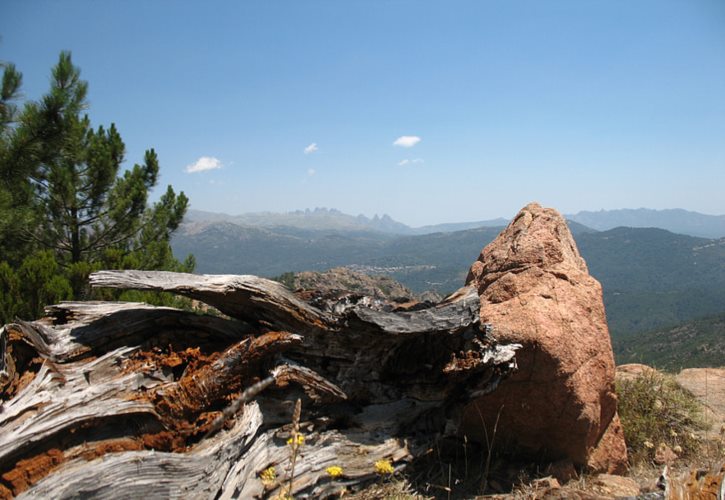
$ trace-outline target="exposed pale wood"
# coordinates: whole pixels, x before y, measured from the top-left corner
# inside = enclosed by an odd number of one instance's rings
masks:
[[[311,327],[325,327],[333,322],[332,317],[298,299],[281,284],[271,280],[249,275],[195,275],[183,273],[152,271],[102,271],[91,274],[90,280],[91,286],[129,289],[163,291],[176,293],[212,305],[220,311],[232,317],[256,323],[263,321],[276,325],[279,329],[298,330],[306,330]]]
[[[354,314],[362,321],[375,325],[387,334],[411,334],[431,332],[443,332],[458,333],[478,322],[480,304],[477,292],[474,287],[464,287],[450,300],[428,309],[410,312],[386,312],[364,307],[357,307],[353,309]]]
[[[151,388],[161,382],[136,373],[122,374],[116,362],[128,352],[128,347],[109,352],[102,357],[85,363],[62,365],[44,364],[32,382],[14,398],[4,403],[0,415],[0,426],[2,433],[0,440],[0,463],[6,463],[37,443],[61,433],[107,417],[133,414],[154,413],[154,407],[149,401],[141,399],[129,399],[128,395],[142,387]]]
[[[375,478],[374,462],[386,458],[399,470],[435,436],[455,432],[457,414],[470,397],[493,390],[515,367],[515,345],[499,345],[480,329],[476,290],[467,287],[437,306],[413,312],[394,312],[387,303],[356,297],[331,299],[323,310],[306,303],[278,284],[255,276],[202,276],[146,271],[102,271],[91,276],[92,285],[176,292],[210,304],[236,320],[132,303],[64,303],[50,307],[43,321],[6,325],[0,332],[0,387],[5,392],[0,413],[0,494],[13,492],[29,497],[136,497],[253,498],[288,492],[289,439],[293,401],[303,398],[301,432],[307,437],[296,466],[292,494],[320,496],[359,486]],[[330,465],[343,466],[345,476],[333,480],[323,472]],[[278,479],[265,484],[258,474],[273,465]],[[29,361],[28,349],[42,364]]]
[[[115,346],[136,345],[161,331],[173,331],[175,335],[202,335],[223,340],[239,340],[252,331],[248,324],[237,321],[231,321],[212,316],[193,314],[172,308],[151,306],[141,303],[117,302],[63,302],[46,308],[46,318],[32,323],[19,322],[10,326],[41,354],[55,361],[67,361],[87,355],[93,351],[104,352]]]
[[[187,453],[167,453],[151,451],[134,451],[109,454],[91,461],[77,459],[67,463],[25,493],[24,498],[71,498],[80,496],[111,499],[122,498],[214,498],[222,486],[231,466],[242,459],[263,422],[263,417],[256,405],[250,405],[231,431],[203,443]]]

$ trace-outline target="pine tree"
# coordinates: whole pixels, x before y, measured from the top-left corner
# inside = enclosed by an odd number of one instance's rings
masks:
[[[86,279],[89,272],[100,267],[193,270],[193,257],[180,264],[172,255],[168,241],[183,219],[189,201],[182,191],[178,196],[170,185],[156,204],[148,205],[148,197],[158,180],[159,166],[158,157],[153,149],[146,151],[143,163],[121,172],[121,166],[125,158],[125,146],[114,124],[93,128],[87,115],[81,114],[86,108],[87,83],[81,79],[79,69],[73,65],[70,53],[62,52],[52,72],[51,89],[40,101],[26,103],[20,114],[12,105],[18,94],[22,77],[11,64],[5,67],[0,105],[0,171],[3,181],[0,191],[0,231],[2,256],[22,281],[21,270],[41,269],[43,276],[60,275],[70,286],[74,299],[87,297]],[[40,303],[67,297],[68,290],[56,280],[43,296],[18,298],[28,305],[27,313],[36,314]],[[5,281],[15,283],[9,276]],[[51,258],[57,266],[50,265]]]
[[[0,63],[0,68],[4,68],[0,91],[0,254],[1,258],[8,259],[22,255],[22,249],[19,249],[18,229],[27,221],[28,184],[24,180],[19,163],[13,156],[16,152],[10,149],[18,144],[11,140],[14,131],[13,127],[18,118],[18,108],[15,102],[19,100],[22,81],[22,75],[11,63]]]

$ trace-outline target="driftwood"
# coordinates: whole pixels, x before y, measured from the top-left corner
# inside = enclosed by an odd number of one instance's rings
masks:
[[[292,494],[296,496],[330,496],[375,479],[374,462],[385,459],[400,471],[437,436],[455,434],[459,412],[471,398],[490,391],[515,368],[515,345],[498,345],[478,322],[479,299],[474,288],[464,288],[438,305],[417,310],[399,310],[392,304],[344,293],[332,298],[319,294],[306,302],[276,282],[252,276],[204,276],[162,272],[104,271],[91,275],[92,286],[175,292],[215,307],[227,318],[135,303],[69,302],[49,307],[43,321],[10,323],[0,330],[0,496],[51,497],[137,497],[250,498]],[[296,399],[303,401],[298,428],[305,439],[294,464],[294,481],[290,485],[292,414]],[[342,467],[342,476],[331,478],[324,470],[333,465]],[[261,474],[273,466],[277,474]]]

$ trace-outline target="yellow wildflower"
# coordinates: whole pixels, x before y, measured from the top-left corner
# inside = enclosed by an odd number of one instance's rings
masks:
[[[287,441],[287,445],[298,447],[303,445],[305,441],[305,439],[304,435],[300,434],[296,434],[294,437],[290,437]]]
[[[326,468],[326,472],[330,477],[335,478],[342,476],[343,472],[343,471],[342,467],[338,466],[334,465],[336,466],[331,466]]]
[[[654,448],[654,444],[650,441],[646,440],[648,441],[644,441],[643,445],[647,448],[650,449]]]
[[[271,485],[275,481],[276,477],[276,471],[274,466],[270,466],[259,474],[260,479],[265,486]]]
[[[394,473],[394,469],[390,461],[386,459],[375,462],[374,466],[375,468],[375,472],[380,475],[390,475]]]

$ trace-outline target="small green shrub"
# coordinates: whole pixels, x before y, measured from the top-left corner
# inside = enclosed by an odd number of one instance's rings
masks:
[[[694,457],[701,448],[698,432],[706,428],[703,418],[700,405],[693,395],[677,384],[673,377],[653,370],[636,378],[616,382],[619,399],[619,412],[628,449],[630,463],[637,464],[653,461],[658,447],[665,444],[681,458]]]
[[[291,290],[295,290],[295,273],[291,272],[286,272],[278,276],[272,277],[271,279],[280,283],[284,285]]]

